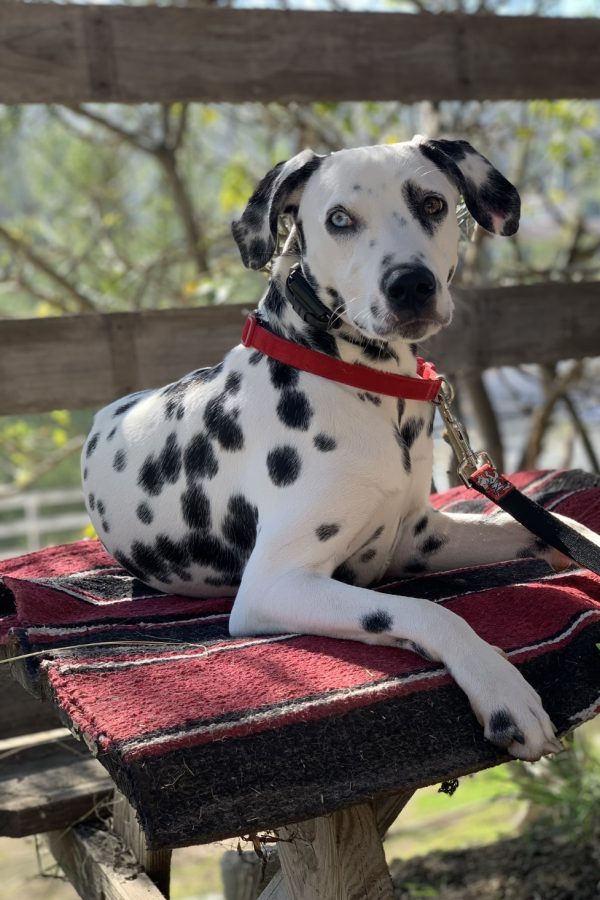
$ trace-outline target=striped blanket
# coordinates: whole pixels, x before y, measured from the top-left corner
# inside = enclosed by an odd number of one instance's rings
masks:
[[[148,588],[121,570],[96,541],[84,541],[0,562],[0,635],[10,654],[44,650],[44,654],[21,661],[21,676],[32,690],[51,695],[70,728],[87,742],[137,809],[151,846],[178,846],[211,840],[316,816],[395,788],[421,786],[490,766],[508,757],[485,740],[464,696],[443,667],[406,651],[332,639],[297,635],[230,639],[226,628],[232,599],[204,600],[165,595]],[[416,577],[378,587],[390,593],[424,597],[461,615],[487,640],[502,647],[539,692],[561,734],[600,711],[600,578],[576,566],[558,575],[540,560],[520,559],[498,564]],[[539,502],[600,530],[600,479],[580,472],[529,472],[514,477],[517,484]],[[444,510],[493,512],[493,504],[470,489],[458,488],[432,498],[433,505]]]

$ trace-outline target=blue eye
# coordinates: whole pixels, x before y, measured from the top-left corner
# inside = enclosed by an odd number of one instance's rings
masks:
[[[354,223],[350,215],[341,209],[336,209],[329,214],[327,222],[337,229],[347,229],[353,227]]]

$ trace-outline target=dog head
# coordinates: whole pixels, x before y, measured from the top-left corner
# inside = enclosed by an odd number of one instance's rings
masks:
[[[304,274],[323,303],[338,314],[339,318],[369,338],[412,341],[425,339],[451,321],[453,305],[448,288],[457,265],[459,229],[455,212],[460,196],[479,225],[493,234],[512,235],[518,228],[520,205],[518,192],[488,161],[465,141],[431,140],[418,136],[409,142],[344,150],[323,157],[306,150],[270,171],[258,186],[239,221],[233,223],[233,233],[246,266],[259,270],[270,260],[275,250],[278,218],[282,213],[292,214],[295,224],[295,240]]]

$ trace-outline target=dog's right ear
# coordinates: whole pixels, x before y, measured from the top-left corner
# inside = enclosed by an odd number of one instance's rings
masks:
[[[241,254],[244,266],[256,270],[263,268],[272,257],[276,247],[278,217],[286,211],[295,212],[306,182],[325,157],[316,155],[312,150],[306,149],[286,162],[281,162],[266,174],[259,184],[249,201],[240,219],[232,223],[232,232]]]

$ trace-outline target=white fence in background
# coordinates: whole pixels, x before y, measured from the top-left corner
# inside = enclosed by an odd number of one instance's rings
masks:
[[[71,538],[74,532],[84,529],[90,522],[85,509],[81,490],[77,488],[54,490],[43,490],[23,493],[9,498],[0,498],[0,560],[38,549],[52,543],[58,543]],[[12,514],[9,519],[4,513]],[[48,541],[51,534],[53,541]]]

